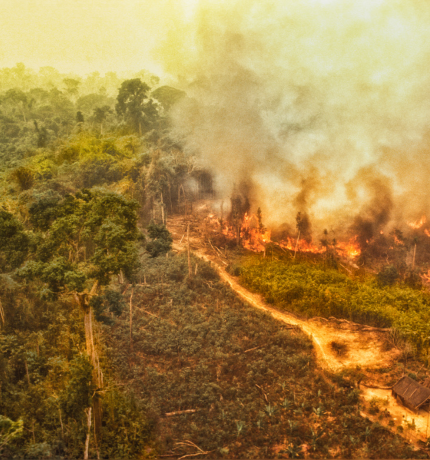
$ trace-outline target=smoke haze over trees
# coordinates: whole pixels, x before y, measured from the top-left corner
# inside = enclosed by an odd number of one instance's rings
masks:
[[[268,211],[267,223],[281,223],[300,211],[307,212],[315,228],[332,227],[335,219],[344,226],[351,224],[351,216],[371,210],[388,215],[384,223],[396,224],[421,217],[430,207],[427,191],[430,168],[428,163],[430,106],[428,63],[430,6],[424,2],[410,1],[345,2],[308,0],[304,2],[252,2],[238,0],[230,2],[201,1],[192,20],[185,24],[187,34],[180,30],[157,49],[168,72],[180,75],[189,96],[175,112],[176,135],[190,151],[199,151],[209,166],[217,171],[217,186],[228,196],[232,183],[242,179],[252,184],[254,205]],[[297,198],[306,195],[306,202],[298,205]],[[172,49],[178,52],[173,56],[168,52]]]

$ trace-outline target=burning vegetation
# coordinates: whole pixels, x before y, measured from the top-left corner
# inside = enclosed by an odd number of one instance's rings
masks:
[[[378,210],[376,202],[354,218],[350,226],[346,225],[344,230],[324,230],[316,237],[317,231],[313,230],[310,216],[306,212],[298,211],[295,217],[296,225],[290,225],[286,223],[269,228],[264,223],[265,216],[259,206],[253,213],[251,200],[242,192],[235,190],[229,202],[212,200],[210,213],[204,217],[204,229],[215,246],[222,248],[242,247],[249,251],[266,254],[268,249],[276,247],[289,254],[294,258],[313,255],[325,260],[342,261],[353,269],[361,267],[371,273],[383,273],[380,277],[383,283],[392,284],[395,280],[400,279],[415,285],[427,284],[430,280],[430,228],[425,215],[414,221],[409,221],[395,228],[389,220],[389,212],[386,208]],[[386,276],[388,266],[388,273],[391,266],[393,275],[389,280]]]

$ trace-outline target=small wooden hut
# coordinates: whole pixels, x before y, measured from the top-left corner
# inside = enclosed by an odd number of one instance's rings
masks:
[[[403,376],[392,388],[392,394],[405,406],[414,411],[421,409],[429,410],[430,398],[430,389],[419,383],[407,376]]]

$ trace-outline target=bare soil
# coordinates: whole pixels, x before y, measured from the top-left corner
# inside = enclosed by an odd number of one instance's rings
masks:
[[[389,418],[381,418],[376,415],[370,414],[368,410],[363,412],[362,415],[370,419],[383,425],[394,433],[398,433],[403,437],[409,442],[419,448],[423,447],[419,445],[419,441],[426,441],[430,435],[430,427],[429,412],[423,411],[414,412],[397,402],[396,398],[392,394],[391,390],[367,388],[361,386],[362,394],[362,398],[369,403],[373,400],[376,400],[380,410],[387,409],[390,414]],[[390,420],[394,422],[393,426],[388,425]],[[398,427],[402,427],[402,432],[399,433]]]

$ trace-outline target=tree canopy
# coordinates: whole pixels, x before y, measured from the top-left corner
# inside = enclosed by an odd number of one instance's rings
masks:
[[[141,134],[145,131],[150,130],[156,120],[158,113],[156,106],[153,101],[149,98],[148,94],[150,87],[138,78],[124,81],[121,85],[117,99],[116,110],[118,114],[124,116],[125,120],[132,126],[135,131]]]
[[[187,95],[185,92],[169,86],[164,85],[158,88],[152,92],[152,96],[158,100],[166,111],[169,111],[173,105],[174,105]]]
[[[81,292],[96,281],[101,285],[108,284],[111,276],[123,272],[126,277],[131,278],[138,266],[137,249],[135,243],[140,236],[137,226],[137,203],[118,194],[84,190],[74,195],[69,195],[59,200],[52,197],[41,198],[29,207],[29,219],[34,231],[35,246],[30,259],[19,272],[22,277],[37,278],[42,282],[49,293],[54,296],[63,291],[72,291]]]
[[[10,213],[5,210],[0,209],[0,272],[6,272],[18,267],[23,263],[27,255],[29,247],[29,238],[23,229],[23,225]]]
[[[167,228],[163,225],[157,225],[152,220],[148,226],[148,234],[151,239],[152,240],[146,244],[146,249],[152,258],[156,257],[159,255],[167,253],[171,249],[173,240],[171,235]]]

